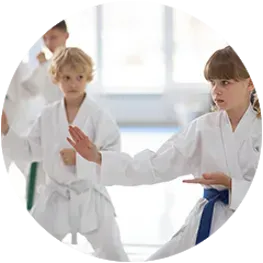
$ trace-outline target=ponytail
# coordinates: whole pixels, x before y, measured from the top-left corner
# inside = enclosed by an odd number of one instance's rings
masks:
[[[257,118],[261,118],[261,111],[258,97],[256,91],[254,90],[251,94],[251,103],[253,108],[256,112],[257,114]]]

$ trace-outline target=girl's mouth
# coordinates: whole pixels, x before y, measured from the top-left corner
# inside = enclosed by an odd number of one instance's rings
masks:
[[[225,103],[224,102],[224,100],[219,99],[215,99],[215,102],[219,104]]]

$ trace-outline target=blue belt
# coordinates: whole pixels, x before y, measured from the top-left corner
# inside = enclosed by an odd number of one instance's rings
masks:
[[[208,201],[203,210],[203,211],[200,222],[196,240],[196,244],[198,244],[208,238],[210,234],[211,225],[212,221],[214,206],[216,202],[220,201],[227,205],[229,202],[229,190],[223,190],[219,191],[215,189],[211,188],[209,189],[205,189],[204,191],[204,195],[203,197]]]

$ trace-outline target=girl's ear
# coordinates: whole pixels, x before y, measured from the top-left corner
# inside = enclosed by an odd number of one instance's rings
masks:
[[[254,89],[254,85],[251,79],[252,78],[249,78],[248,87],[248,88],[251,93]]]
[[[251,76],[249,79],[249,86],[251,86],[255,85],[255,82]]]

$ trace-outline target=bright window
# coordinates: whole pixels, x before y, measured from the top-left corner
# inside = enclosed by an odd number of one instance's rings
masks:
[[[194,17],[190,15],[179,10],[173,9],[173,35],[174,43],[173,66],[173,81],[177,82],[196,83],[205,82],[203,75],[203,71],[205,64],[214,51],[227,45],[226,41],[217,33],[207,25],[202,22]]]
[[[151,3],[139,2],[117,2],[103,5],[102,45],[102,84],[105,88],[105,92],[116,93],[149,93],[162,92],[165,81],[165,67],[163,43],[164,27],[164,6]]]
[[[96,31],[97,33],[96,26],[96,9],[94,6],[93,8],[89,8],[85,10],[80,13],[75,14],[70,17],[67,18],[66,21],[68,27],[69,33],[69,38],[67,42],[67,46],[74,47],[78,47],[82,49],[89,55],[92,57],[95,63],[97,62],[97,50]]]
[[[204,83],[203,70],[206,61],[214,51],[227,45],[226,41],[215,31],[201,21],[182,11],[154,3],[134,1],[115,2],[89,8],[66,19],[70,35],[67,45],[80,47],[94,58],[96,69],[96,82],[106,94],[161,94],[167,89],[173,87],[173,83]],[[48,51],[42,48],[49,57]]]

